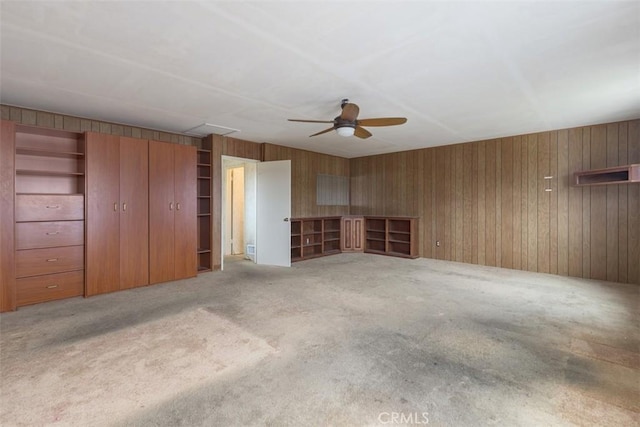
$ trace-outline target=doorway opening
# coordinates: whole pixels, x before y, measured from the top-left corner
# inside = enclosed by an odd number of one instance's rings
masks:
[[[224,269],[224,260],[231,261],[247,260],[255,263],[256,227],[256,181],[257,177],[256,160],[226,156],[222,156],[222,209],[221,268]]]

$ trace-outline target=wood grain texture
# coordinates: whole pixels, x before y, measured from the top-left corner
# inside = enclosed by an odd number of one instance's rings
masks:
[[[606,280],[607,270],[607,188],[600,186],[591,188],[591,228],[590,232],[591,240],[590,264],[591,278],[602,280]],[[606,126],[601,125],[592,127],[591,134],[591,168],[596,169],[606,167],[607,156],[606,141]]]
[[[640,184],[631,184],[595,187],[572,187],[570,178],[575,171],[640,162],[639,120],[555,131],[411,151],[405,157],[396,153],[351,159],[351,212],[361,214],[409,214],[421,217],[421,256],[467,262],[581,277],[640,284]],[[434,246],[437,239],[441,247]]]
[[[221,244],[222,232],[221,228],[222,214],[222,166],[223,144],[223,137],[218,135],[209,135],[203,142],[207,148],[211,150],[211,186],[212,205],[211,218],[211,239],[212,245],[211,249],[212,269],[218,271],[221,267]]]
[[[619,198],[618,215],[618,235],[617,242],[619,255],[617,269],[618,277],[618,281],[623,282],[628,282],[628,218],[629,214],[628,207],[628,185],[618,185]],[[618,154],[619,152],[618,164],[629,164],[628,159],[628,123],[619,123]]]
[[[485,159],[486,163],[485,176],[485,194],[486,202],[485,221],[484,225],[485,231],[485,255],[486,265],[493,266],[497,266],[496,255],[496,212],[498,207],[496,205],[496,193],[497,187],[496,170],[497,166],[496,159],[496,140],[491,140],[486,142],[485,151]]]
[[[549,233],[550,227],[550,202],[551,192],[545,191],[551,184],[550,180],[544,178],[550,176],[549,167],[550,158],[549,147],[549,133],[545,132],[538,135],[538,158],[536,180],[538,185],[536,193],[538,200],[537,229],[537,258],[538,262],[537,271],[545,273],[550,273],[550,237]]]
[[[568,275],[576,277],[582,277],[582,254],[583,246],[582,242],[583,234],[582,236],[583,211],[582,207],[583,199],[582,189],[571,185],[568,189],[568,248],[570,248],[568,255]],[[569,180],[573,171],[577,171],[582,169],[583,152],[582,137],[582,129],[570,129],[568,136],[568,156]]]
[[[628,218],[628,282],[633,283],[640,284],[640,185],[633,184],[627,187],[628,195],[628,209],[629,213]],[[633,164],[640,163],[640,120],[635,120],[628,123],[628,161]]]
[[[120,137],[119,179],[119,191],[120,213],[119,218],[120,262],[120,290],[149,284],[149,177],[148,140],[144,140],[126,137]]]
[[[65,298],[84,295],[84,274],[82,270],[31,277],[17,279],[17,289],[16,294],[17,306],[21,306]]]
[[[619,237],[619,189],[620,185],[608,185],[606,189],[606,198],[607,202],[606,209],[606,228],[607,226],[606,249],[607,253],[606,260],[606,278],[610,281],[618,281],[618,271],[619,249],[618,245]],[[618,123],[608,124],[606,130],[606,166],[609,167],[619,165],[619,140]]]
[[[501,190],[500,198],[501,202],[500,210],[501,214],[500,218],[497,222],[501,231],[500,235],[501,241],[499,257],[501,267],[510,268],[514,268],[514,218],[512,214],[514,209],[513,196],[514,170],[513,138],[506,138],[501,141],[501,158],[502,171],[500,180]]]
[[[85,217],[84,196],[80,194],[70,195],[46,194],[17,194],[15,208],[15,220],[19,222],[28,221],[82,220]]]
[[[589,187],[583,187],[582,192],[582,265],[582,277],[587,278],[591,278],[591,270],[590,257],[591,247],[590,243],[591,203],[591,192]],[[581,170],[589,170],[591,167],[591,129],[588,127],[582,129],[582,166]]]
[[[84,221],[55,221],[53,222],[24,222],[16,223],[15,232],[16,246],[16,250],[65,246],[84,245]]]
[[[61,272],[80,270],[84,269],[84,246],[69,246],[69,247],[35,249],[16,251],[16,278],[28,277]]]
[[[549,207],[549,271],[552,274],[558,274],[558,190],[559,186],[558,165],[558,132],[550,132],[549,145],[549,174],[552,178],[549,186],[552,190],[549,196],[550,200]]]
[[[0,312],[14,310],[16,306],[15,291],[14,218],[14,191],[15,185],[14,164],[15,142],[15,123],[4,120],[1,122],[0,137]]]
[[[86,244],[86,272],[85,295],[90,296],[120,290],[120,234],[119,230],[120,214],[120,177],[119,173],[120,153],[120,144],[119,137],[110,135],[89,132],[85,134],[87,171],[86,176]]]
[[[174,148],[173,144],[156,141],[149,141],[149,267],[150,271],[149,278],[150,284],[159,283],[173,280],[175,276],[175,229],[174,218],[175,214],[174,179]]]
[[[195,147],[174,145],[174,171],[175,229],[175,279],[187,278],[196,276],[197,272],[197,171],[196,165],[197,159],[197,151]]]

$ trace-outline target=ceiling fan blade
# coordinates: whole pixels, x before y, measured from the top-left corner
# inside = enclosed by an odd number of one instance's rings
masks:
[[[371,137],[372,135],[370,132],[360,126],[356,126],[355,130],[354,135],[360,138],[365,139]]]
[[[358,125],[367,126],[390,126],[403,124],[407,122],[406,118],[395,117],[397,118],[380,118],[366,119],[358,120],[357,123]]]
[[[298,122],[313,123],[334,123],[334,121],[332,120],[311,120],[293,119],[288,119],[288,121]]]
[[[359,112],[359,108],[356,104],[350,103],[346,103],[342,108],[342,112],[340,118],[343,120],[347,121],[352,122],[356,120]]]
[[[334,127],[332,127],[324,130],[311,135],[308,137],[311,137],[326,133],[331,131],[334,130]]]

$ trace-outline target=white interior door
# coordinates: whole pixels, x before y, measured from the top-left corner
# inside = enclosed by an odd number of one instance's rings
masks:
[[[264,162],[257,164],[257,201],[256,260],[257,264],[289,267],[291,262],[290,235],[290,225],[289,218],[291,214],[291,160]]]

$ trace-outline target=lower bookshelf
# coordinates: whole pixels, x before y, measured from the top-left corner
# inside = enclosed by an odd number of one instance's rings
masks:
[[[312,218],[291,218],[291,262],[334,254],[340,252],[341,231],[340,222],[342,217],[316,217]]]
[[[365,252],[408,258],[415,258],[419,257],[418,246],[418,217],[365,217]]]
[[[364,216],[364,252],[408,258],[419,258],[418,241],[418,217],[384,217]],[[344,217],[331,217],[291,218],[291,262],[334,254],[341,253],[343,244],[343,229]],[[349,249],[353,252],[358,250]],[[363,248],[358,243],[358,247]]]

